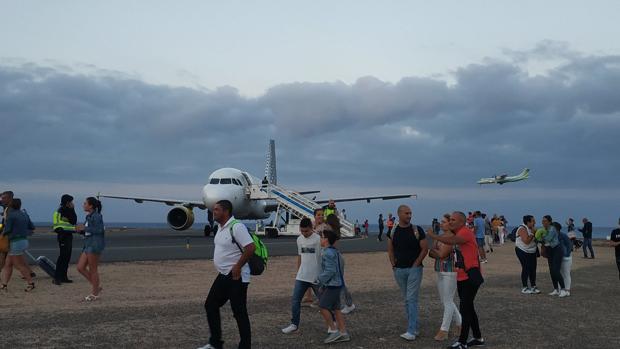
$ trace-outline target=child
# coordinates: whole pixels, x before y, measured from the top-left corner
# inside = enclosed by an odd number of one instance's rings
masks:
[[[323,249],[321,269],[318,279],[321,290],[319,300],[320,311],[328,327],[329,336],[324,340],[325,344],[348,341],[352,340],[347,332],[345,326],[344,317],[340,309],[340,295],[342,291],[343,284],[343,261],[339,251],[336,249],[335,244],[340,237],[339,232],[334,231],[332,227],[328,225],[322,232],[321,237],[321,245]],[[333,322],[333,317],[336,321],[337,329]]]
[[[292,300],[291,310],[292,314],[291,324],[282,330],[283,333],[288,334],[297,330],[300,323],[301,302],[304,294],[307,290],[312,289],[316,295],[318,290],[317,281],[321,258],[321,237],[314,233],[311,219],[303,218],[300,223],[300,230],[301,234],[297,239],[298,254],[297,265],[298,272],[296,277]]]

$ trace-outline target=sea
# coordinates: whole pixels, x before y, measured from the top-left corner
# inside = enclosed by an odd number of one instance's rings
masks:
[[[166,223],[146,223],[124,222],[106,222],[106,227],[111,228],[122,228],[135,229],[139,228],[146,229],[150,228],[157,229],[164,229],[169,227]],[[612,231],[618,227],[593,227],[593,239],[608,239]],[[377,224],[369,224],[369,235],[377,235],[379,230]],[[204,223],[196,222],[193,227],[195,229],[202,229]],[[38,226],[48,226],[50,222],[34,223]],[[428,229],[429,225],[422,225],[423,229]],[[581,234],[577,232],[578,238],[582,238]],[[514,228],[509,226],[508,233]],[[252,230],[252,224],[247,226]],[[385,228],[383,233],[387,232],[387,228]]]

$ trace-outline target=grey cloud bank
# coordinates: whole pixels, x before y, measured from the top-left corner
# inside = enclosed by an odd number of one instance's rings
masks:
[[[620,210],[615,200],[587,194],[606,191],[618,193],[620,166],[620,56],[590,55],[572,51],[561,43],[543,42],[531,51],[507,52],[507,57],[464,66],[452,72],[452,82],[426,77],[405,77],[395,84],[364,76],[351,85],[340,82],[279,84],[257,98],[245,97],[232,87],[204,90],[148,84],[132,76],[104,72],[84,72],[26,64],[0,64],[0,146],[5,150],[0,183],[23,185],[39,180],[91,182],[95,192],[107,183],[152,184],[156,196],[158,183],[201,185],[212,170],[225,166],[244,168],[258,176],[262,174],[267,139],[277,139],[280,180],[303,188],[321,183],[322,189],[335,190],[343,186],[360,187],[393,192],[406,187],[431,193],[434,188],[470,189],[479,177],[532,168],[531,181],[510,187],[554,193],[561,189],[577,190],[581,206],[601,201],[608,216]],[[542,74],[530,75],[523,62],[542,59],[560,59],[560,64]],[[498,212],[509,206],[516,216],[518,207],[507,198],[494,202]],[[469,194],[483,202],[493,196],[494,189]],[[449,209],[450,200],[438,198],[431,207],[436,210]],[[557,206],[566,207],[565,198],[556,198]],[[359,208],[359,212],[375,212],[375,208]]]

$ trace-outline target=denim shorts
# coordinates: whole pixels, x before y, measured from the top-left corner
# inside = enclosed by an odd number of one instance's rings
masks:
[[[24,251],[28,249],[29,245],[28,240],[24,239],[20,240],[12,241],[10,241],[10,249],[8,255],[13,256],[19,256],[24,254]]]
[[[334,311],[335,310],[339,310],[341,307],[340,300],[340,296],[342,289],[341,285],[337,287],[327,287],[323,289],[319,296],[319,307],[325,309]]]
[[[83,250],[84,253],[101,254],[103,251],[105,247],[105,241],[101,238],[93,237],[85,238]]]

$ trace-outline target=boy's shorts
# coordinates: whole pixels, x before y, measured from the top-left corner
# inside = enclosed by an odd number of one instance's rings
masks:
[[[325,309],[335,311],[341,308],[340,300],[340,296],[342,288],[341,286],[337,287],[327,287],[323,289],[319,296],[319,307]]]

